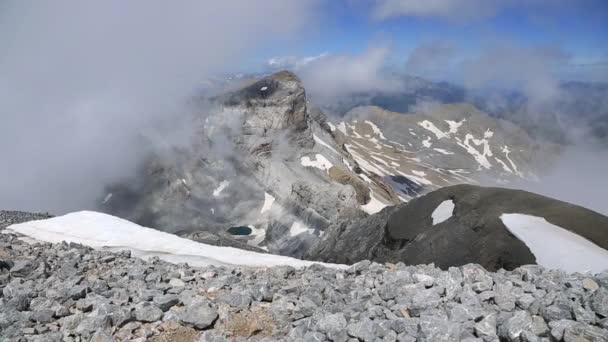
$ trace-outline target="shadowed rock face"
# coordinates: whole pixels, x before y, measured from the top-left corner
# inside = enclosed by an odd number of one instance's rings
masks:
[[[368,189],[355,174],[345,168],[340,180],[332,179],[329,170],[319,167],[321,159],[337,166],[344,159],[327,126],[322,112],[308,110],[305,90],[297,76],[289,72],[278,72],[238,90],[212,99],[213,109],[201,116],[200,138],[189,147],[174,151],[174,155],[154,157],[144,168],[140,189],[131,190],[126,185],[110,190],[114,194],[104,206],[106,210],[136,222],[170,232],[188,232],[205,231],[218,234],[233,226],[251,225],[255,228],[248,241],[253,245],[267,248],[271,252],[299,257],[316,241],[330,222],[351,219],[344,209],[358,206],[369,200]],[[273,198],[272,205],[263,211],[268,195]]]
[[[579,235],[608,250],[608,218],[590,210],[546,197],[524,191],[468,185],[456,185],[432,192],[398,207],[385,209],[381,213],[341,227],[332,227],[327,238],[313,249],[310,256],[323,261],[351,263],[366,259],[382,262],[403,262],[407,264],[433,263],[442,268],[476,262],[490,270],[512,269],[522,265],[536,263],[536,259],[527,246],[507,230],[499,217],[504,213],[516,213],[543,217],[549,222]],[[455,206],[452,216],[444,222],[433,225],[432,213],[445,200],[452,200]]]

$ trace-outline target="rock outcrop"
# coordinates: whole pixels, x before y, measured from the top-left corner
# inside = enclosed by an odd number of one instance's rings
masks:
[[[194,141],[189,145],[151,158],[142,169],[140,178],[134,183],[110,186],[99,210],[163,231],[192,233],[201,231],[224,237],[229,227],[242,226],[251,227],[251,234],[238,240],[273,253],[298,257],[306,255],[332,225],[344,225],[380,211],[384,207],[397,205],[444,186],[482,181],[499,183],[533,177],[531,159],[540,148],[522,131],[507,123],[493,119],[469,106],[453,105],[438,107],[435,113],[407,115],[366,107],[351,111],[344,122],[333,124],[321,111],[309,105],[304,87],[295,74],[284,71],[263,78],[242,88],[210,99],[200,114]]]
[[[330,228],[323,241],[314,247],[308,256],[314,260],[342,263],[351,263],[367,259],[382,262],[402,262],[413,265],[433,263],[444,269],[469,263],[479,263],[488,270],[513,269],[522,265],[533,264],[537,261],[529,246],[509,231],[501,219],[501,215],[514,213],[539,217],[554,225],[564,228],[608,251],[608,217],[584,208],[525,191],[500,188],[481,187],[463,184],[440,189],[397,207],[387,208],[378,214],[357,221],[337,224]],[[452,201],[454,208],[445,221],[434,222],[433,213],[444,201]],[[551,241],[551,236],[547,236],[545,241]],[[572,255],[574,259],[580,256]]]

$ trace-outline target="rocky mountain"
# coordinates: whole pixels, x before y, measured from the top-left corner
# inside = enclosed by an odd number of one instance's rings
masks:
[[[235,239],[273,253],[301,257],[319,241],[330,225],[339,222],[347,222],[379,211],[386,206],[395,205],[446,185],[478,182],[503,183],[518,179],[535,177],[535,161],[546,149],[513,125],[491,118],[468,105],[445,105],[424,113],[403,115],[371,107],[356,108],[340,122],[333,122],[308,102],[303,85],[294,73],[279,72],[237,90],[213,97],[201,105],[201,113],[196,122],[196,141],[169,154],[153,156],[142,168],[141,177],[135,182],[110,186],[101,203],[102,210],[148,226],[193,237],[192,233],[203,231],[210,235],[198,236],[199,241],[226,241],[228,231],[239,231]]]
[[[412,200],[408,203],[385,209],[377,215],[347,223],[337,223],[317,246],[309,254],[310,258],[330,262],[351,263],[363,260],[374,260],[380,262],[403,262],[407,264],[424,264],[433,263],[442,268],[474,262],[479,263],[488,270],[511,269],[528,264],[539,264],[552,268],[599,271],[608,267],[608,217],[578,206],[520,190],[484,187],[463,184],[443,188]]]

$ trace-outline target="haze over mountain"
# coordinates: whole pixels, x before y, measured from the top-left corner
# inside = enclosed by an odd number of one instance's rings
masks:
[[[402,341],[533,342],[608,341],[608,77],[608,4],[602,0],[393,0],[143,1],[95,1],[59,0],[47,3],[7,0],[0,2],[0,282],[0,341],[190,341]]]

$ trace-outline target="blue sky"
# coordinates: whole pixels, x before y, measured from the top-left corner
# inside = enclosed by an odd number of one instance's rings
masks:
[[[608,0],[530,0],[526,2],[515,0],[484,0],[483,5],[487,4],[489,13],[478,13],[475,8],[460,10],[462,3],[474,3],[479,0],[445,0],[446,6],[460,9],[443,12],[435,6],[422,13],[412,13],[411,6],[425,6],[425,1],[413,0],[322,0],[317,7],[317,12],[305,29],[296,39],[286,40],[259,53],[258,62],[276,56],[314,56],[324,52],[340,55],[355,55],[361,53],[371,46],[386,45],[391,47],[391,52],[386,64],[396,68],[402,67],[414,49],[422,44],[439,41],[447,42],[458,50],[453,58],[462,59],[475,56],[486,49],[506,44],[523,48],[549,48],[560,51],[569,57],[555,67],[563,78],[576,78],[573,73],[582,71],[594,74],[596,69],[605,74],[608,68],[601,64],[608,62]],[[382,3],[392,6],[393,13],[380,17],[375,12]]]

